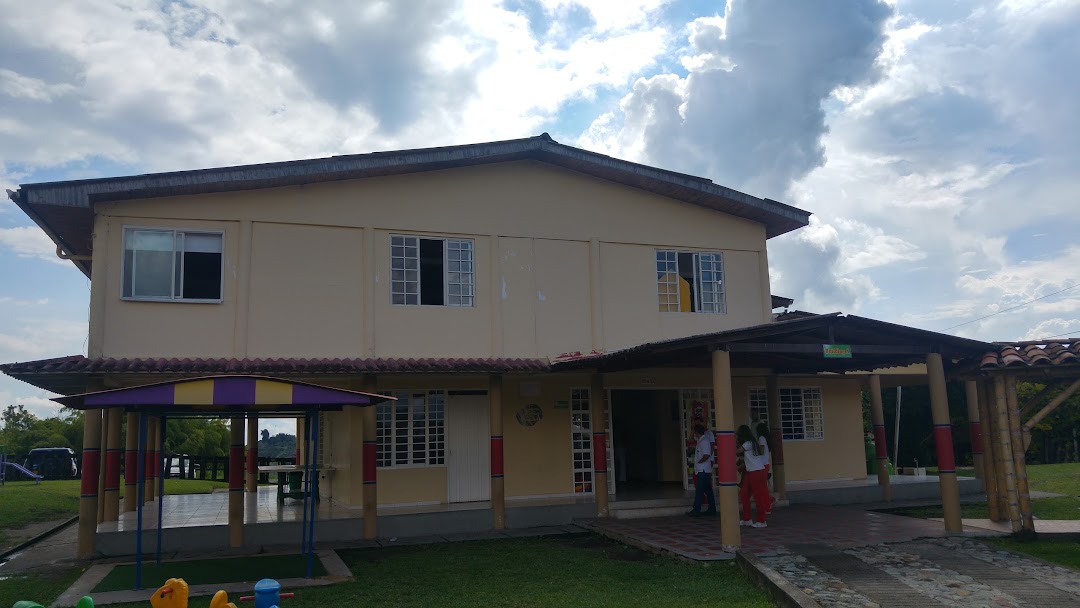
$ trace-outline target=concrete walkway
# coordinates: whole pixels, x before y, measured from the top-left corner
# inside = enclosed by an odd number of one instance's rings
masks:
[[[762,562],[777,572],[821,605],[830,608],[924,608],[941,605],[949,606],[1011,608],[1080,606],[1080,573],[1031,558],[996,549],[976,539],[952,537],[873,545],[843,550],[818,544],[791,545],[792,553],[763,558]]]

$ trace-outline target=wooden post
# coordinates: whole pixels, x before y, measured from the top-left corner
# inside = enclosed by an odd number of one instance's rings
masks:
[[[980,480],[984,479],[984,448],[982,440],[981,418],[979,407],[978,383],[972,379],[965,382],[966,400],[969,423],[969,428],[972,456],[972,460],[976,478]]]
[[[959,496],[959,491],[955,468],[955,459],[953,446],[946,383],[941,353],[928,353],[927,358],[927,368],[930,392],[935,444],[939,473],[939,482],[942,498],[944,521],[946,532],[962,533],[962,523]]]
[[[104,511],[104,521],[117,521],[119,517],[119,500],[121,457],[121,425],[124,412],[118,408],[109,408],[107,416],[107,440],[105,456]]]
[[[100,453],[103,458],[99,462],[99,478],[98,483],[99,491],[104,489],[106,482],[107,461],[104,457],[107,456],[108,444],[108,419],[110,409],[102,409],[101,414],[100,439]],[[105,503],[104,496],[100,496],[98,503],[97,519],[99,524],[105,521]]]
[[[872,374],[869,379],[869,387],[874,436],[875,440],[878,483],[882,490],[882,497],[885,502],[891,502],[891,480],[888,468],[888,458],[881,392],[880,375]]]
[[[489,381],[489,393],[490,462],[491,486],[490,490],[494,529],[501,530],[505,528],[505,497],[503,436],[502,401],[503,380],[501,375],[492,375]]]
[[[78,526],[76,552],[76,559],[86,559],[92,557],[94,552],[97,523],[100,458],[100,450],[102,415],[102,409],[87,409],[84,415],[84,429]]]
[[[245,419],[241,417],[235,417],[230,420],[231,440],[228,465],[229,481],[228,521],[229,547],[243,547],[244,535],[244,435]]]
[[[1000,458],[999,466],[1003,472],[1003,483],[999,483],[999,489],[1004,487],[1004,495],[1011,527],[1013,532],[1019,532],[1022,526],[1017,494],[1015,471],[1013,462],[1011,437],[1009,436],[1008,411],[1005,377],[999,374],[994,377],[995,387],[995,407],[992,413],[995,418],[995,422]]]
[[[607,442],[607,417],[605,409],[605,391],[602,374],[594,373],[590,379],[590,408],[592,425],[594,472],[593,486],[594,498],[596,502],[598,517],[609,517],[608,497]]]
[[[784,460],[783,437],[781,419],[782,419],[779,398],[778,377],[774,374],[770,374],[766,379],[767,406],[772,444],[772,459],[773,487],[778,496],[778,500],[787,500],[786,487],[786,473]]]
[[[989,412],[989,396],[992,391],[992,383],[984,380],[980,384],[977,394],[977,402],[981,422],[981,440],[985,451],[983,459],[984,470],[982,474],[982,478],[989,511],[990,519],[996,522],[1002,520],[1002,513],[1000,507],[1000,497],[998,487],[998,480],[996,468],[995,449],[992,432],[993,426]]]
[[[1019,407],[1016,390],[1016,382],[1015,375],[1010,373],[1005,376],[1006,403],[1009,411],[1009,434],[1013,452],[1017,497],[1023,531],[1029,534],[1035,534],[1028,481],[1026,471],[1026,451],[1021,430]]]
[[[124,512],[130,512],[135,511],[138,503],[138,480],[137,476],[138,460],[138,446],[139,418],[137,413],[129,412],[126,416],[126,434],[124,460],[124,477],[125,481],[124,502]]]
[[[258,451],[259,433],[258,422],[259,418],[257,413],[249,413],[247,420],[247,447],[246,470],[246,491],[250,493],[257,493],[258,489]]]
[[[156,418],[152,416],[147,416],[147,431],[144,450],[143,493],[141,499],[144,504],[153,500],[155,495],[153,486],[154,458],[153,456],[155,432],[155,424]]]
[[[721,541],[724,551],[732,552],[740,548],[741,542],[739,519],[735,429],[730,361],[730,353],[722,350],[714,350],[711,357],[712,371],[714,419],[716,427],[716,444],[718,463],[719,490],[717,500],[720,512]]]
[[[362,474],[363,485],[362,494],[363,538],[368,539],[375,539],[377,535],[377,434],[376,405],[362,407],[362,432],[363,442]],[[363,392],[373,393],[377,392],[377,380],[375,376],[366,376],[363,380]]]

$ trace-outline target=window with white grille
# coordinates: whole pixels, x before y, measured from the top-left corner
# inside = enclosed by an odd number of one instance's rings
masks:
[[[418,391],[390,391],[384,394],[395,397],[397,401],[384,402],[376,405],[377,466],[381,468],[416,465],[445,465],[445,391],[439,390]]]
[[[723,264],[722,254],[718,252],[680,252],[672,250],[656,250],[656,263],[658,302],[660,312],[685,312],[726,313],[726,296],[724,287]]]
[[[753,429],[757,424],[763,422],[768,424],[769,420],[768,415],[768,408],[767,391],[765,387],[751,387],[749,390],[748,402],[749,420]]]
[[[784,440],[820,440],[824,439],[823,420],[823,410],[821,392],[820,387],[782,387],[778,390],[780,394],[781,426]]]
[[[592,423],[588,389],[573,389],[571,393],[571,428],[574,492],[587,494],[593,492],[593,478],[594,470],[592,457],[593,453],[592,444]]]
[[[475,304],[474,241],[467,239],[441,239],[412,236],[391,235],[391,300],[393,304],[406,305],[441,305],[459,307],[471,307]]]

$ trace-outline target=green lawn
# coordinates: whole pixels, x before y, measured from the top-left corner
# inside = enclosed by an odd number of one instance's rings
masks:
[[[765,593],[753,586],[732,561],[709,564],[695,564],[647,553],[590,534],[548,538],[481,541],[382,549],[349,550],[338,552],[356,577],[356,581],[326,587],[297,589],[295,598],[286,600],[284,608],[321,608],[329,606],[465,607],[484,606],[559,606],[664,607],[682,605],[721,605],[732,608],[774,606]],[[46,605],[58,591],[32,598]],[[147,596],[165,580],[148,582]],[[146,602],[122,605],[116,608],[145,608]],[[4,594],[8,581],[0,581],[0,599],[9,597]],[[208,599],[192,600],[192,606],[206,606]]]
[[[987,542],[1005,550],[1028,554],[1047,561],[1080,571],[1080,546],[1075,538],[1061,538],[1042,535],[1036,540],[1024,540],[1013,538],[988,539]]]
[[[30,481],[8,482],[0,488],[0,546],[3,546],[6,530],[18,529],[32,523],[66,519],[77,515],[80,489],[80,480],[51,480],[36,484]],[[226,488],[227,484],[220,482],[172,479],[165,482],[166,494],[184,494],[207,493],[216,488]]]
[[[1030,490],[1058,493],[1065,495],[1057,498],[1032,499],[1032,512],[1035,517],[1041,519],[1064,519],[1075,520],[1080,519],[1080,463],[1066,463],[1068,464],[1031,465],[1027,467]],[[933,507],[916,507],[887,510],[888,513],[923,518],[939,518],[943,516],[941,506]],[[961,505],[962,518],[984,519],[989,517],[988,506],[984,503]],[[957,471],[961,475],[973,475],[970,469]]]
[[[82,569],[69,569],[42,572],[26,575],[10,575],[0,576],[0,607],[7,608],[21,600],[31,600],[43,605],[47,606],[75,582],[78,577],[83,573]]]
[[[142,580],[145,587],[152,587],[151,591],[170,578],[182,578],[190,585],[249,581],[253,584],[263,578],[279,579],[302,576],[306,573],[307,556],[297,555],[257,556],[226,560],[218,559],[190,560],[164,563],[160,569],[152,562],[143,564]],[[127,590],[135,588],[135,567],[131,565],[117,566],[94,588],[95,592]],[[313,574],[318,577],[327,574],[317,556],[313,561]]]

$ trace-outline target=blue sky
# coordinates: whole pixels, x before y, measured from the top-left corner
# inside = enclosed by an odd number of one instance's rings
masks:
[[[769,0],[714,2],[665,0],[428,0],[338,3],[326,0],[53,1],[0,1],[0,181],[5,189],[26,183],[507,139],[548,131],[562,142],[665,168],[702,175],[729,187],[787,202],[814,212],[811,227],[769,242],[774,293],[793,297],[801,310],[849,312],[938,331],[1008,341],[1080,333],[1080,264],[1080,146],[1080,80],[1068,76],[1080,62],[1080,3],[1075,0],[946,1],[824,0],[812,3]],[[52,245],[13,204],[0,201],[0,362],[85,353],[89,283],[72,265],[55,259]],[[55,411],[43,392],[0,377],[0,405],[23,403],[44,416]],[[995,312],[1062,290],[1058,294],[1001,314]]]

